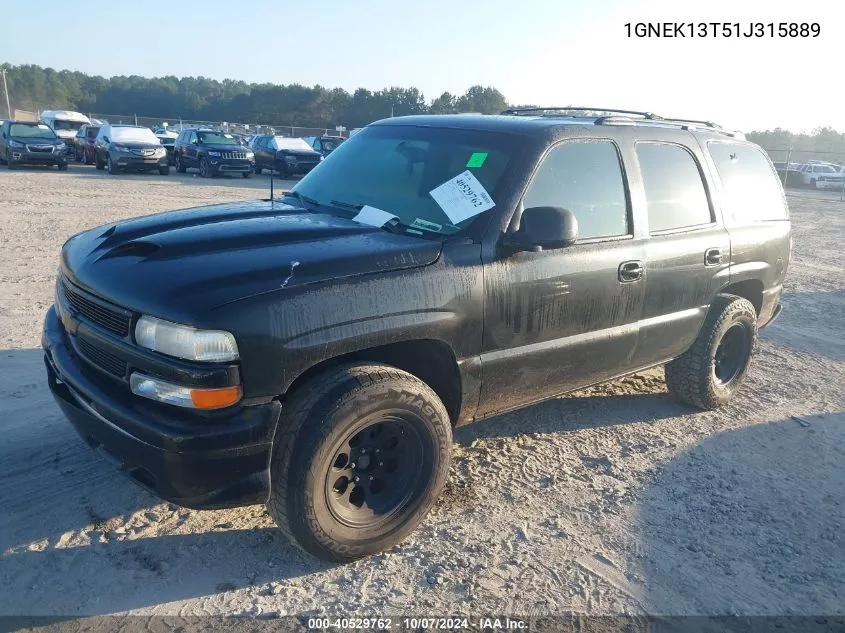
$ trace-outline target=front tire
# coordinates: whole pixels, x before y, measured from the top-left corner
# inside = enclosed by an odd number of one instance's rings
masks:
[[[207,159],[204,157],[202,157],[199,162],[199,173],[202,178],[211,178],[212,177],[210,166]]]
[[[254,167],[254,173],[258,175],[261,175],[263,172],[263,168],[256,164]]]
[[[159,168],[158,171],[160,175],[169,175],[170,171],[170,169],[169,164],[168,166]]]
[[[251,170],[250,172],[242,172],[242,177],[245,179],[251,178],[253,174],[252,174]]]
[[[95,166],[97,170],[104,170],[105,166],[105,165],[101,159],[99,153],[95,153]]]
[[[386,365],[359,363],[334,368],[308,382],[290,398],[276,434],[270,466],[271,486],[267,507],[272,517],[292,542],[311,555],[333,562],[349,561],[382,551],[401,541],[424,519],[446,482],[451,456],[452,430],[447,410],[432,389],[413,375]]]
[[[746,299],[731,295],[720,295],[712,304],[698,337],[689,350],[666,365],[665,374],[668,389],[679,400],[691,406],[705,410],[712,410],[722,406],[730,400],[744,381],[757,340],[757,320],[755,307]]]
[[[119,167],[113,163],[110,154],[107,158],[107,165],[108,173],[112,175],[116,175],[120,173]]]
[[[67,171],[68,169],[68,163],[61,163],[57,164],[58,171]]]
[[[175,165],[177,173],[184,173],[186,172],[186,168],[184,165],[180,156],[176,156],[175,161]]]

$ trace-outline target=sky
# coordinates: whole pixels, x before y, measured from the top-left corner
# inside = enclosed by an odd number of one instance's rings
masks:
[[[46,0],[33,8],[23,2],[8,2],[0,18],[0,61],[82,71],[97,75],[187,76],[240,79],[249,82],[296,83],[348,89],[417,86],[429,101],[445,91],[460,95],[473,84],[496,86],[512,104],[571,105],[651,111],[664,116],[712,120],[724,126],[747,131],[782,127],[798,132],[829,125],[845,133],[845,1],[802,2],[778,0],[616,0],[577,2],[566,0],[425,0],[414,4],[393,0],[274,0],[181,2]],[[629,37],[625,23],[677,23],[738,23],[744,33],[751,23],[818,23],[821,35],[814,38],[647,38]],[[47,21],[56,28],[51,36]]]

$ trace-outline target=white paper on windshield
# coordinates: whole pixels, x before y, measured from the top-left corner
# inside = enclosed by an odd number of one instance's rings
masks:
[[[50,129],[48,125],[44,124],[39,124],[36,126],[40,129]]]
[[[395,215],[377,208],[365,204],[356,216],[352,219],[357,222],[377,227],[381,227],[391,220],[397,218]]]
[[[447,181],[429,192],[432,197],[448,217],[453,224],[457,224],[467,219],[475,216],[495,206],[494,202],[489,194],[478,180],[470,171],[468,170]]]

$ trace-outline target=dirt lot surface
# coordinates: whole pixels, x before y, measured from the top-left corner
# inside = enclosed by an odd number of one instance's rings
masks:
[[[268,177],[205,181],[192,176],[110,176],[74,165],[68,173],[0,170],[0,599],[0,614],[310,614],[541,614],[569,612],[596,614],[841,614],[845,613],[845,205],[832,195],[790,195],[796,248],[780,319],[763,333],[747,386],[729,407],[714,413],[693,412],[668,398],[659,369],[457,430],[451,481],[436,509],[417,532],[390,552],[345,566],[326,566],[299,553],[279,534],[262,506],[226,511],[192,511],[162,503],[130,482],[86,446],[63,418],[48,392],[39,341],[42,316],[52,301],[55,268],[61,243],[76,231],[113,220],[162,210],[264,196]]]

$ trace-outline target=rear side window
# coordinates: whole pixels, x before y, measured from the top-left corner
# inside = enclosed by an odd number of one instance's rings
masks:
[[[622,236],[629,234],[627,200],[619,156],[615,146],[611,141],[565,142],[552,149],[538,170],[523,199],[524,208],[543,206],[553,206],[567,208],[576,216],[578,223],[578,239],[585,239]]]
[[[787,211],[779,179],[760,148],[752,145],[718,141],[712,141],[707,145],[724,188],[723,210],[737,222],[752,222],[787,218]]]
[[[643,180],[649,219],[649,228],[651,232],[692,227],[710,223],[712,219],[708,199],[696,160],[688,150],[679,145],[644,142],[636,144],[636,150]]]

